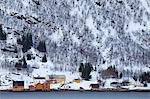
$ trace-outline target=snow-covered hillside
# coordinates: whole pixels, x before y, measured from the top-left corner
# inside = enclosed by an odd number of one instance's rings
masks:
[[[25,79],[32,82],[32,77],[40,75],[43,76],[47,74],[61,73],[66,74],[71,72],[72,78],[79,78],[78,70],[80,63],[84,63],[88,62],[97,68],[94,74],[99,78],[98,72],[110,66],[115,66],[119,72],[126,70],[132,71],[134,73],[139,75],[145,72],[150,71],[150,0],[0,0],[0,68],[0,79],[3,84],[10,84],[9,80],[23,80]],[[76,76],[74,77],[74,73]]]

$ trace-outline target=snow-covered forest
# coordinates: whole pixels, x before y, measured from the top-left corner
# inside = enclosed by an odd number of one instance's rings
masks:
[[[104,70],[111,66],[116,68],[119,73],[123,73],[125,77],[124,71],[131,72],[129,76],[138,76],[145,72],[150,72],[150,0],[0,0],[0,74],[1,80],[7,79],[5,78],[21,79],[25,78],[30,80],[32,75],[39,75],[45,73],[49,73],[53,71],[78,72],[79,67],[81,63],[91,63],[97,73],[97,78],[99,78],[101,70]],[[15,78],[18,74],[19,78]]]

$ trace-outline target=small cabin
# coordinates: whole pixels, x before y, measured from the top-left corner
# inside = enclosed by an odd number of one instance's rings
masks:
[[[30,91],[34,91],[35,90],[35,86],[31,85],[30,84],[29,89]]]
[[[54,80],[55,81],[56,79],[56,83],[61,83],[66,81],[66,76],[64,75],[47,75],[46,77],[46,81],[50,81]]]
[[[50,91],[50,83],[48,82],[44,82],[46,83],[37,83],[35,86],[35,90],[44,91]]]
[[[100,85],[98,84],[90,84],[91,90],[99,90],[100,89]]]
[[[24,89],[24,81],[13,81],[13,89],[11,90],[16,91],[23,91]]]
[[[73,82],[80,83],[82,81],[79,79],[74,79]]]

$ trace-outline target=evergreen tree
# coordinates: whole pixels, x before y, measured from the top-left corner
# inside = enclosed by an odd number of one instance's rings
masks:
[[[4,33],[2,29],[2,25],[0,25],[0,40],[6,40],[6,33]]]
[[[31,55],[29,54],[27,54],[27,60],[31,60]]]
[[[121,72],[119,76],[120,80],[121,79],[123,75],[122,72]]]
[[[33,46],[32,35],[33,34],[29,33],[28,32],[27,37],[28,48],[32,48],[30,47]]]
[[[3,32],[2,27],[2,25],[0,25],[0,33],[2,33]]]
[[[143,72],[145,73],[141,74],[139,80],[140,78],[140,82],[143,82],[141,83],[146,82],[150,83],[150,72]]]
[[[23,68],[27,68],[27,63],[25,57],[23,57]]]
[[[90,74],[93,69],[92,65],[89,63],[84,63],[86,64],[81,63],[79,69],[79,73],[80,71],[82,73],[81,77],[86,80],[88,80],[92,77],[91,76]]]
[[[40,41],[38,46],[37,49],[38,50],[41,52],[46,52],[46,46],[45,41]]]
[[[47,58],[45,54],[42,59],[42,62],[47,62]]]
[[[23,35],[22,38],[22,42],[19,38],[17,41],[19,45],[20,44],[23,45],[22,49],[23,53],[27,52],[30,48],[31,49],[32,44],[33,46],[32,38],[32,34],[30,33],[26,34],[28,35]]]
[[[21,62],[17,62],[15,65],[16,68],[19,69],[22,67],[22,63]]]
[[[17,43],[21,45],[22,45],[22,43],[21,39],[17,39]]]
[[[80,63],[79,72],[82,72],[84,69],[84,64],[82,63]]]

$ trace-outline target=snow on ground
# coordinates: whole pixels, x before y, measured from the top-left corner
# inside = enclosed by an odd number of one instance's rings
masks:
[[[91,81],[97,81],[99,75],[98,72],[92,71],[91,73],[92,79],[91,77]]]
[[[58,90],[58,87],[59,89],[61,84],[52,84],[51,83],[50,88],[57,90]]]
[[[33,76],[38,77],[36,76],[46,77],[46,75],[65,75],[66,77],[67,82],[68,81],[73,81],[71,80],[76,79],[80,78],[80,77],[79,73],[75,73],[62,71],[55,71],[47,70],[47,68],[41,67],[39,68],[41,69],[34,70],[32,74]]]
[[[81,87],[82,85],[83,89],[88,90],[92,89],[90,88],[90,84],[95,84],[93,83],[97,84],[97,81],[82,81],[80,84]]]
[[[129,85],[129,89],[132,90],[149,90],[149,87],[136,87],[132,86],[130,87]]]
[[[0,86],[0,90],[8,90],[12,88],[11,86],[7,85],[3,86]]]
[[[63,40],[63,34],[61,28],[59,28],[56,32],[51,35],[50,38],[55,42],[57,42],[61,40],[62,38]]]
[[[77,43],[79,46],[80,42],[76,35],[73,35],[72,38],[73,42]]]
[[[92,29],[92,34],[93,34],[95,38],[96,36],[96,34],[100,32],[96,29],[96,28],[94,24],[94,22],[92,16],[89,16],[86,21],[86,26],[88,26],[91,31]]]
[[[142,5],[144,6],[148,13],[150,13],[150,8],[148,4],[148,0],[141,0]]]
[[[29,6],[29,1],[31,0],[22,0],[22,4],[26,7]]]
[[[32,74],[30,76],[26,74],[17,72],[15,71],[11,72],[8,71],[3,69],[0,69],[1,74],[0,76],[0,80],[4,82],[0,88],[2,90],[4,90],[12,88],[12,84],[12,80],[16,80],[17,81],[21,80],[25,81],[25,88],[28,88],[28,86],[33,84],[34,80],[33,81],[33,77],[41,76],[39,77],[46,77],[48,75],[64,75],[66,76],[66,80],[65,83],[53,84],[52,83],[50,87],[53,89],[66,89],[78,90],[82,88],[85,90],[91,90],[90,85],[91,84],[96,84],[98,83],[97,80],[99,76],[99,73],[96,71],[92,71],[90,75],[93,77],[89,80],[91,81],[80,80],[82,81],[79,83],[71,82],[75,79],[81,79],[79,72],[73,72],[75,73],[68,71],[57,71],[54,69],[55,65],[51,63],[51,61],[46,62],[48,63],[42,63],[40,60],[40,58],[37,58],[34,60],[27,61],[28,65],[29,63],[31,67],[35,66],[39,67],[37,69],[33,69]],[[115,79],[111,78],[109,79],[103,80],[105,84],[104,83],[104,88],[116,88],[112,86],[111,85],[112,82],[117,82],[121,83],[124,80],[130,80],[128,81],[132,84],[129,86],[123,86],[123,88],[127,88],[133,90],[137,89],[141,89],[145,90],[150,89],[150,83],[147,88],[140,86],[140,82],[136,82],[131,78],[127,77],[126,79],[125,77],[121,79]],[[99,68],[103,69],[107,69],[106,63]],[[149,71],[149,70],[146,66],[145,68],[141,68],[145,71]],[[29,51],[33,51],[34,53],[32,54],[36,55],[36,51],[32,49]],[[130,69],[132,68],[126,67],[125,70]],[[132,69],[136,70],[138,69],[140,69],[136,67]],[[61,86],[64,84],[66,86]],[[12,74],[15,73],[16,72],[16,74]],[[18,74],[20,75],[15,75]],[[11,81],[9,81],[10,79]]]
[[[92,84],[96,84],[98,83],[96,79],[97,79],[96,76],[96,72],[92,72],[91,74],[93,78],[89,81],[81,80],[81,82],[79,83],[73,82],[71,81],[80,77],[79,74],[79,73],[63,72],[58,71],[54,72],[51,72],[46,74],[53,75],[66,75],[67,79],[66,79],[65,83],[51,84],[50,88],[53,89],[67,89],[78,90],[82,88],[85,90],[91,90],[91,89],[90,85]],[[0,89],[3,90],[4,90],[12,88],[12,82],[8,82],[8,78],[9,80],[10,78],[14,80],[24,80],[25,82],[25,88],[28,88],[29,85],[34,84],[31,82],[34,82],[32,77],[31,77],[24,75],[15,75],[8,73],[6,78],[6,74],[6,73],[7,72],[3,71],[5,74],[5,75],[1,75],[0,79],[6,83],[2,85],[4,86],[1,86]],[[132,78],[126,78],[129,80],[130,84],[129,86],[121,86],[122,88],[126,88],[130,90],[136,90],[140,89],[142,90],[146,90],[150,89],[150,84],[148,84],[148,87],[143,87],[139,82],[135,82]],[[126,79],[117,79],[111,78],[109,79],[104,80],[104,87],[100,86],[103,88],[117,88],[113,86],[111,86],[112,81],[113,82],[117,82],[120,83],[124,80]],[[44,72],[37,71],[33,73],[39,72],[37,73],[42,73],[43,76],[41,77],[45,77],[47,75],[45,74],[44,76],[45,71],[44,73],[45,70],[41,70]],[[63,85],[65,86],[62,86]]]
[[[132,35],[132,32],[136,32],[136,31],[144,29],[142,30],[145,30],[147,28],[143,26],[139,23],[135,23],[132,19],[129,23],[129,29],[128,27],[127,32],[130,32]],[[134,27],[134,28],[133,29],[133,27]],[[134,39],[135,39],[135,38],[134,37]]]
[[[66,82],[66,86],[65,84],[62,88],[61,86],[60,89],[67,89],[65,88],[75,90],[80,90],[82,88],[84,90],[91,90],[91,89],[90,85],[93,84],[97,84],[99,82],[95,81],[86,81],[84,80],[79,83],[73,82],[67,84]]]
[[[106,79],[105,82],[104,88],[115,88],[111,86],[112,81],[113,82],[116,82],[116,79],[115,79],[109,78],[111,79]]]

